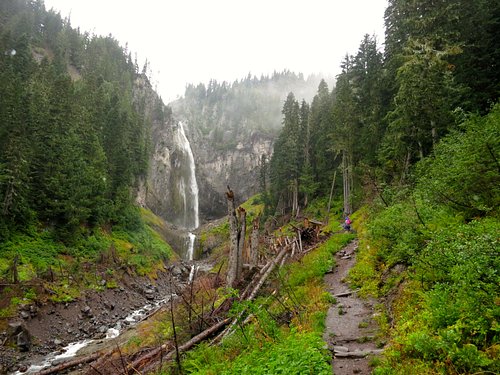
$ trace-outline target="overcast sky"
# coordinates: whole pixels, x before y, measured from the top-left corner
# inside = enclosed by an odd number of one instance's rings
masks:
[[[231,82],[245,77],[250,73],[258,76],[286,69],[306,75],[317,73],[333,75],[339,74],[339,65],[346,53],[355,54],[365,33],[376,34],[380,44],[384,39],[383,14],[388,0],[310,0],[306,1],[286,0],[98,0],[45,0],[46,8],[58,10],[64,18],[71,15],[71,23],[73,27],[99,35],[112,34],[124,47],[126,42],[133,55],[137,53],[140,70],[146,58],[150,61],[153,80],[166,103],[184,94],[186,83],[207,83],[212,78]]]

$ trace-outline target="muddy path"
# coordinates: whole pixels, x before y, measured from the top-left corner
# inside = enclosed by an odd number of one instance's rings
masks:
[[[382,353],[376,342],[377,327],[374,308],[375,301],[359,298],[353,290],[344,282],[350,269],[355,265],[355,254],[358,244],[356,239],[335,255],[336,267],[326,274],[324,279],[328,290],[336,300],[329,309],[325,322],[326,328],[323,336],[332,354],[332,370],[335,375],[360,374],[364,375],[373,373],[370,364],[372,356]]]

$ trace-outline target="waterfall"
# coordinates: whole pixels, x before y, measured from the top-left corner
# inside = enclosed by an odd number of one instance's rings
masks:
[[[179,121],[175,134],[175,138],[178,149],[177,149],[174,163],[176,178],[176,187],[179,201],[177,203],[177,218],[175,218],[176,223],[189,230],[195,230],[199,225],[198,200],[198,187],[196,179],[194,158],[190,144],[186,136],[183,123]]]
[[[189,240],[188,246],[187,257],[186,255],[187,260],[193,260],[194,256],[194,243],[196,236],[192,233],[191,232],[188,234]]]
[[[175,181],[178,199],[177,200],[177,216],[174,220],[177,224],[191,231],[195,229],[199,226],[199,218],[198,187],[196,179],[194,156],[189,141],[186,136],[183,123],[179,121],[175,134],[175,140],[178,148],[176,151],[174,162],[175,172]],[[187,250],[185,258],[192,261],[194,257],[194,245],[196,236],[189,231],[187,240]]]

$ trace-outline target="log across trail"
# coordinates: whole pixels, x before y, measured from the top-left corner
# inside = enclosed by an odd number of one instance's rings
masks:
[[[376,344],[375,339],[378,328],[375,320],[374,301],[359,298],[356,294],[357,290],[350,290],[348,286],[344,281],[349,271],[355,265],[355,254],[358,244],[356,239],[335,255],[336,267],[325,276],[325,283],[329,291],[336,301],[329,309],[326,319],[324,337],[332,354],[332,368],[335,375],[359,374],[366,375],[371,374],[370,357],[382,353],[382,349]]]

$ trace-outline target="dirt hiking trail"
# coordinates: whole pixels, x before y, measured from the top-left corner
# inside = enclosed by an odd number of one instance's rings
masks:
[[[344,281],[349,271],[355,265],[355,253],[359,242],[356,239],[335,255],[336,266],[324,278],[328,290],[337,301],[329,309],[326,319],[324,337],[332,354],[332,370],[335,375],[360,374],[371,374],[372,370],[369,364],[372,357],[383,352],[376,346],[375,337],[378,328],[374,318],[374,301],[357,297],[355,291],[352,291]]]

